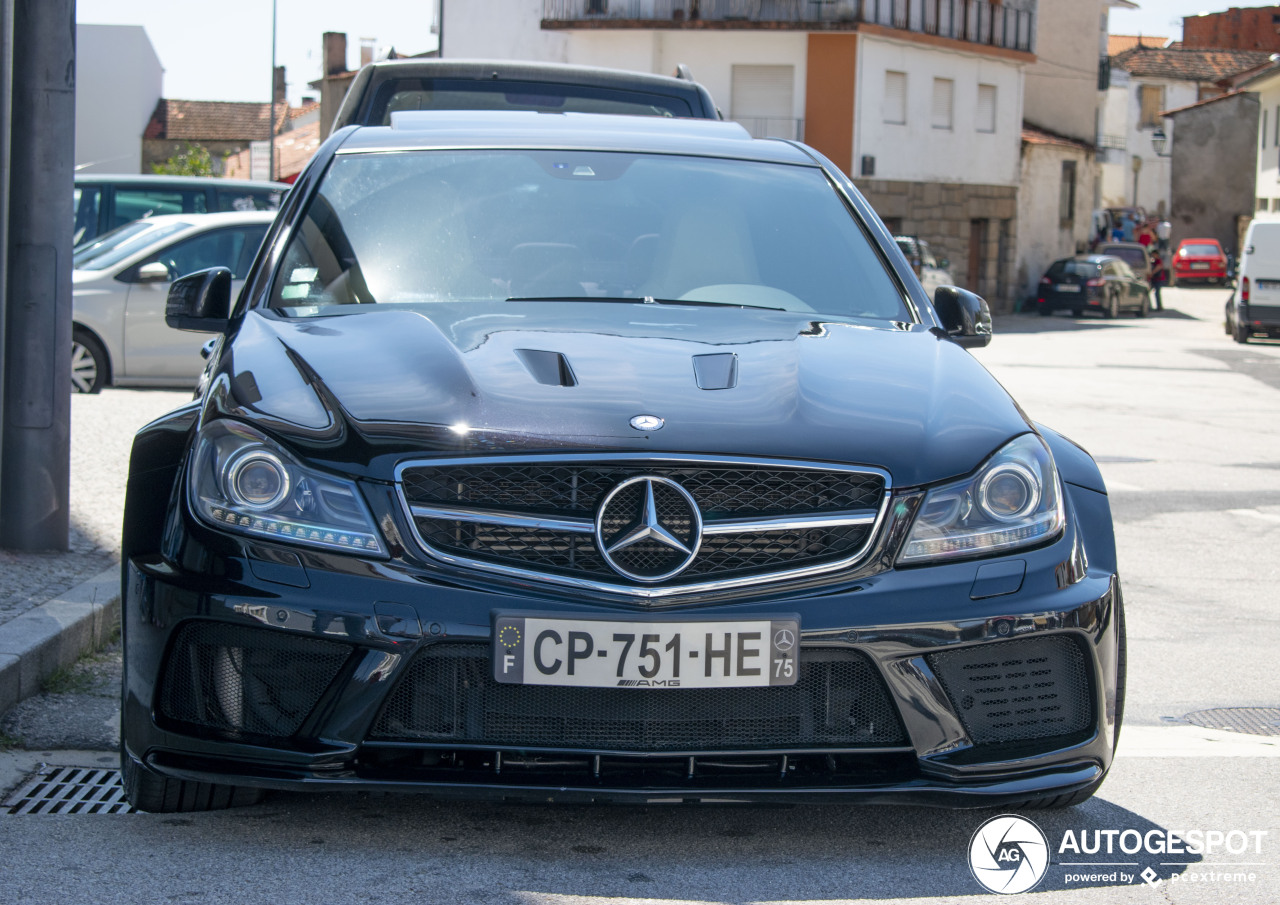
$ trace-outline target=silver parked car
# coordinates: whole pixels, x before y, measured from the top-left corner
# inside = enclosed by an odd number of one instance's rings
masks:
[[[193,386],[204,365],[199,350],[208,337],[172,329],[165,324],[165,306],[170,283],[179,276],[210,267],[223,266],[233,271],[233,293],[238,293],[242,280],[275,214],[272,210],[208,214],[155,216],[121,226],[75,252],[73,259],[73,314],[72,387],[74,392],[96,393],[105,385],[142,385]]]

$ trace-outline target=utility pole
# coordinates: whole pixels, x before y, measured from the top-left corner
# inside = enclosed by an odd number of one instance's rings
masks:
[[[269,162],[268,179],[274,181],[276,177],[275,152],[274,140],[276,136],[276,41],[277,15],[277,0],[272,0],[272,28],[271,79],[269,141]]]
[[[5,271],[0,286],[4,293],[4,381],[0,415],[4,423],[0,454],[0,547],[23,551],[67,550],[69,526],[70,361],[71,342],[71,259],[73,212],[75,89],[75,0],[4,0],[11,64],[4,76],[10,106],[4,128],[8,141],[8,169],[1,174],[7,220]]]

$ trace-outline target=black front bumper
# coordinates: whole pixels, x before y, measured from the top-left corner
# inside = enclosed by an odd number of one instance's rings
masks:
[[[171,777],[277,789],[356,788],[553,800],[849,800],[981,807],[1073,792],[1100,782],[1111,762],[1115,732],[1120,591],[1109,555],[1110,527],[1103,495],[1068,486],[1074,514],[1063,537],[1048,546],[993,560],[885,571],[855,583],[758,594],[747,599],[641,608],[631,604],[553,597],[544,589],[486,588],[432,576],[410,562],[369,562],[337,555],[301,554],[299,569],[270,569],[253,547],[184,518],[182,549],[131,558],[125,571],[126,670],[122,728],[126,754]],[[397,693],[403,700],[415,661],[445,650],[485,651],[494,610],[518,610],[665,620],[801,614],[802,664],[846,657],[864,662],[874,681],[853,695],[814,691],[804,713],[830,712],[830,701],[841,700],[844,735],[827,727],[789,739],[710,728],[685,745],[588,734],[524,736],[520,728],[472,730],[465,718],[440,726],[437,718],[388,720]],[[1035,700],[1074,689],[1063,731],[1052,729],[1057,704]],[[1098,563],[1089,563],[1081,523],[1098,529]],[[684,689],[607,689],[628,696],[686,694]],[[474,673],[449,680],[470,695],[479,687]],[[864,703],[877,693],[886,704],[873,720]]]

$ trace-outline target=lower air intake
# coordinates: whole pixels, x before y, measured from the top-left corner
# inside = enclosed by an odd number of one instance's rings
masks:
[[[943,686],[972,741],[975,745],[1008,743],[1074,734],[1090,727],[1094,721],[1090,674],[1085,655],[1074,637],[1056,636],[1000,642],[930,655],[927,660]]]
[[[284,632],[212,622],[190,622],[179,629],[172,644],[158,696],[160,716],[172,721],[220,730],[283,738],[294,735],[349,657],[350,647],[336,642],[291,635]]]
[[[502,684],[494,682],[488,644],[444,643],[429,646],[412,661],[376,722],[369,739],[566,749],[591,749],[634,752],[758,750],[902,744],[906,737],[877,670],[862,653],[845,650],[806,649],[801,652],[799,678],[794,686],[720,689],[658,689],[590,688]]]

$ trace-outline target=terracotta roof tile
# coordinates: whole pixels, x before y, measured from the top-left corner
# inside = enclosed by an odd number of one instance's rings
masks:
[[[265,138],[268,132],[270,103],[201,101],[160,99],[144,134],[145,138],[194,141],[238,141]],[[282,126],[289,116],[290,108],[286,105],[277,105],[277,124]]]
[[[1108,56],[1115,56],[1136,46],[1142,45],[1151,48],[1162,48],[1169,44],[1169,38],[1149,35],[1130,35],[1108,34]]]
[[[1111,58],[1111,65],[1137,76],[1215,82],[1260,65],[1269,59],[1267,52],[1229,50],[1210,50],[1183,48],[1150,48],[1143,46],[1136,46]]]
[[[1024,122],[1021,131],[1021,139],[1023,143],[1030,144],[1063,147],[1090,152],[1095,150],[1094,146],[1086,142],[1060,135]]]

